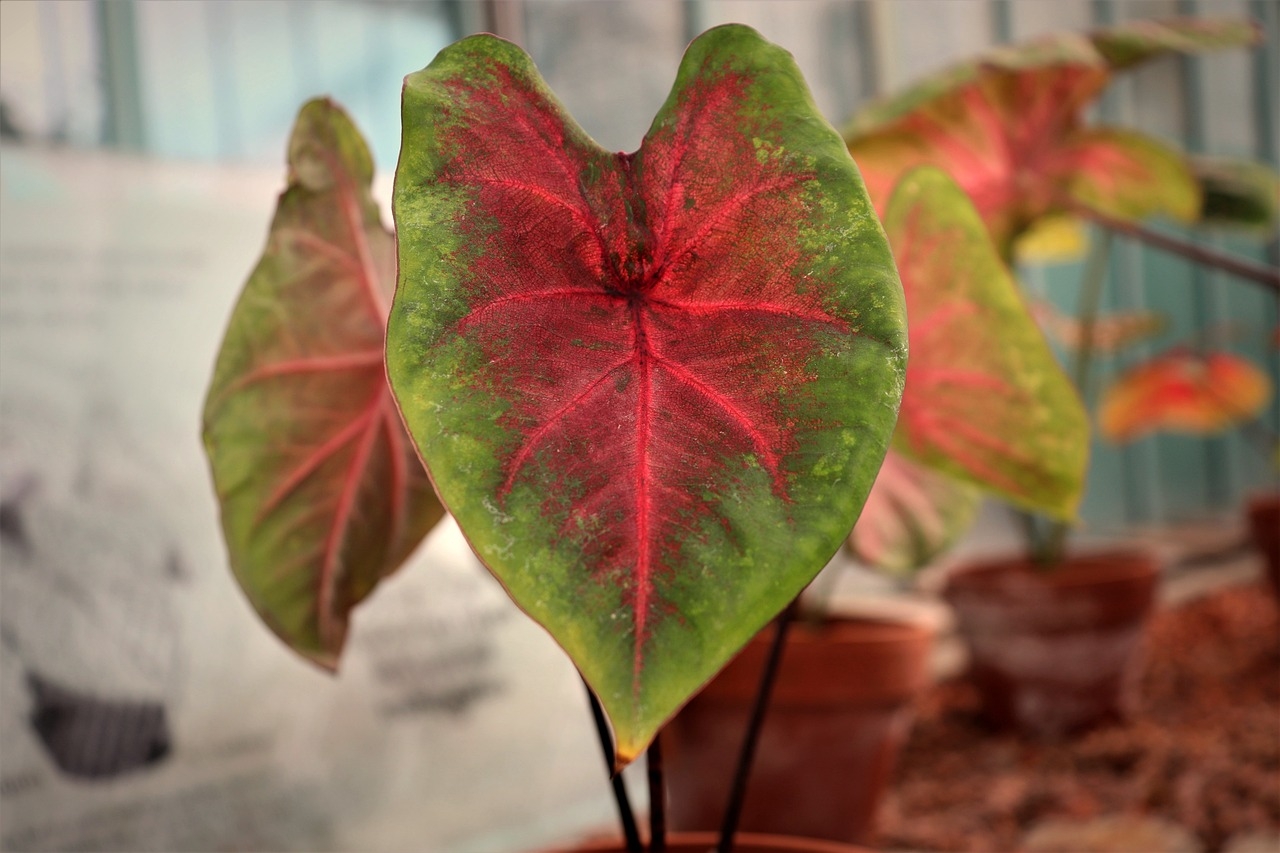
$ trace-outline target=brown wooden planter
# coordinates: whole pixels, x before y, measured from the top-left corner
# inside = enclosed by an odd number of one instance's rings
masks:
[[[1070,557],[1048,572],[1033,566],[1022,557],[971,564],[949,577],[943,595],[956,611],[959,629],[971,652],[970,675],[981,693],[985,715],[996,725],[1051,739],[1104,722],[1123,718],[1131,708],[1136,693],[1134,658],[1146,619],[1153,606],[1159,569],[1152,555],[1138,550],[1114,550]]]
[[[853,843],[865,841],[871,832],[876,807],[913,717],[912,701],[930,682],[929,657],[933,628],[902,622],[842,618],[816,627],[802,623],[793,625],[757,749],[741,822],[743,830],[838,840]],[[665,764],[669,793],[668,815],[673,827],[684,830],[715,829],[720,825],[752,701],[755,696],[772,633],[766,629],[664,729]]]
[[[1274,492],[1255,496],[1248,501],[1247,511],[1250,531],[1255,547],[1263,554],[1266,573],[1275,594],[1280,600],[1280,494]]]
[[[823,840],[759,834],[742,833],[735,836],[734,853],[871,853],[865,849],[846,844]],[[715,849],[718,839],[715,833],[701,832],[697,833],[675,833],[668,837],[666,849],[670,853],[709,853]],[[573,848],[574,853],[626,853],[626,845],[617,840],[588,843]]]

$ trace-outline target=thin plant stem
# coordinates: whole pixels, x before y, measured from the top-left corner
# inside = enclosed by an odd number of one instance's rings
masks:
[[[1109,264],[1112,235],[1110,230],[1100,228],[1091,248],[1083,275],[1077,313],[1080,335],[1073,362],[1073,380],[1080,397],[1086,401],[1090,399],[1095,350],[1095,333]],[[1062,521],[1053,521],[1034,560],[1043,567],[1059,564],[1064,557],[1066,539],[1071,525]]]
[[[614,770],[615,756],[612,739],[602,706],[595,694],[584,680],[584,686],[588,695],[592,714],[611,784],[626,844],[627,853],[644,853],[644,849],[621,773]]]
[[[649,849],[650,853],[666,853],[666,822],[665,817],[666,791],[663,767],[661,737],[660,732],[653,740],[646,753],[646,758],[650,806],[650,838]]]
[[[761,730],[770,699],[789,628],[799,606],[794,599],[776,620],[774,637],[764,665],[758,690],[749,718],[720,832],[717,853],[732,853],[734,841],[744,802],[752,765]]]
[[[1280,294],[1280,268],[1270,266],[1239,258],[1208,247],[1153,230],[1137,224],[1113,218],[1077,205],[1074,210],[1078,214],[1097,223],[1109,231],[1120,233],[1171,253],[1176,254],[1207,267],[1225,272],[1239,278],[1253,282]]]

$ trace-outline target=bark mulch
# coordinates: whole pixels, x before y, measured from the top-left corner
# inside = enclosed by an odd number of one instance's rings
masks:
[[[1147,826],[1170,828],[1194,849],[1214,852],[1239,846],[1245,836],[1280,838],[1280,624],[1276,597],[1261,583],[1222,590],[1153,616],[1143,648],[1140,705],[1132,719],[1055,743],[1040,743],[993,731],[980,720],[976,691],[961,679],[940,684],[924,698],[911,736],[901,756],[894,784],[881,809],[876,846],[881,849],[944,851],[1012,851],[1028,845],[1028,834],[1065,822],[1096,826],[1114,826],[1115,816],[1147,820]],[[1176,839],[1164,842],[1167,850],[1186,849]],[[1126,842],[1118,839],[1110,849],[1124,850]]]

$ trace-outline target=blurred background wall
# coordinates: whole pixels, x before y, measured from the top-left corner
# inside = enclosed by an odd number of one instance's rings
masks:
[[[0,8],[4,48],[1,71],[5,137],[33,142],[127,150],[169,160],[275,165],[297,104],[313,94],[328,93],[347,106],[373,143],[378,163],[389,170],[398,151],[398,91],[403,74],[421,67],[445,44],[471,31],[496,30],[528,48],[551,85],[586,129],[606,147],[633,151],[668,89],[684,43],[707,26],[727,21],[746,22],[794,52],[824,112],[838,127],[863,102],[994,43],[1132,19],[1176,15],[1253,17],[1266,26],[1267,42],[1259,49],[1160,61],[1120,80],[1101,105],[1102,119],[1139,127],[1195,151],[1278,160],[1280,5],[1274,0],[861,0],[799,0],[689,0],[685,2],[436,2],[240,0],[108,0],[42,3],[7,0]],[[1265,474],[1266,464],[1240,434],[1217,438],[1155,437],[1123,450],[1098,444],[1085,516],[1096,523],[1166,521],[1230,507]],[[1111,307],[1156,309],[1170,318],[1164,337],[1103,366],[1104,374],[1202,329],[1235,326],[1238,349],[1277,370],[1262,333],[1275,304],[1258,292],[1135,245],[1120,245],[1113,268]],[[1079,270],[1069,266],[1027,272],[1029,284],[1066,308],[1072,305]],[[1224,241],[1225,247],[1256,256],[1258,243]]]

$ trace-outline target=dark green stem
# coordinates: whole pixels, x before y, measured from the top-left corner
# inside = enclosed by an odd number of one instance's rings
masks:
[[[774,638],[764,665],[758,690],[750,715],[720,832],[716,853],[732,853],[736,833],[745,799],[752,764],[785,644],[788,630],[798,608],[798,599],[793,601],[777,618]]]
[[[615,771],[614,767],[616,758],[612,738],[603,709],[594,692],[584,680],[596,729],[610,780],[626,843],[627,853],[645,853],[638,829],[621,773]]]
[[[1078,214],[1102,226],[1108,231],[1117,232],[1173,254],[1186,258],[1200,265],[1225,272],[1238,278],[1254,282],[1276,293],[1280,293],[1280,269],[1239,258],[1205,246],[1149,229],[1138,224],[1113,218],[1077,205],[1074,209]]]
[[[1073,362],[1072,377],[1081,399],[1087,401],[1091,398],[1095,347],[1095,334],[1108,268],[1112,238],[1112,231],[1098,228],[1083,273],[1077,313],[1080,337]],[[1033,553],[1034,561],[1040,566],[1051,566],[1061,562],[1065,551],[1066,540],[1071,524],[1056,520],[1051,523],[1045,536]]]
[[[650,806],[650,853],[666,853],[666,823],[665,819],[666,789],[664,777],[661,741],[661,733],[655,736],[646,753],[646,758]]]

